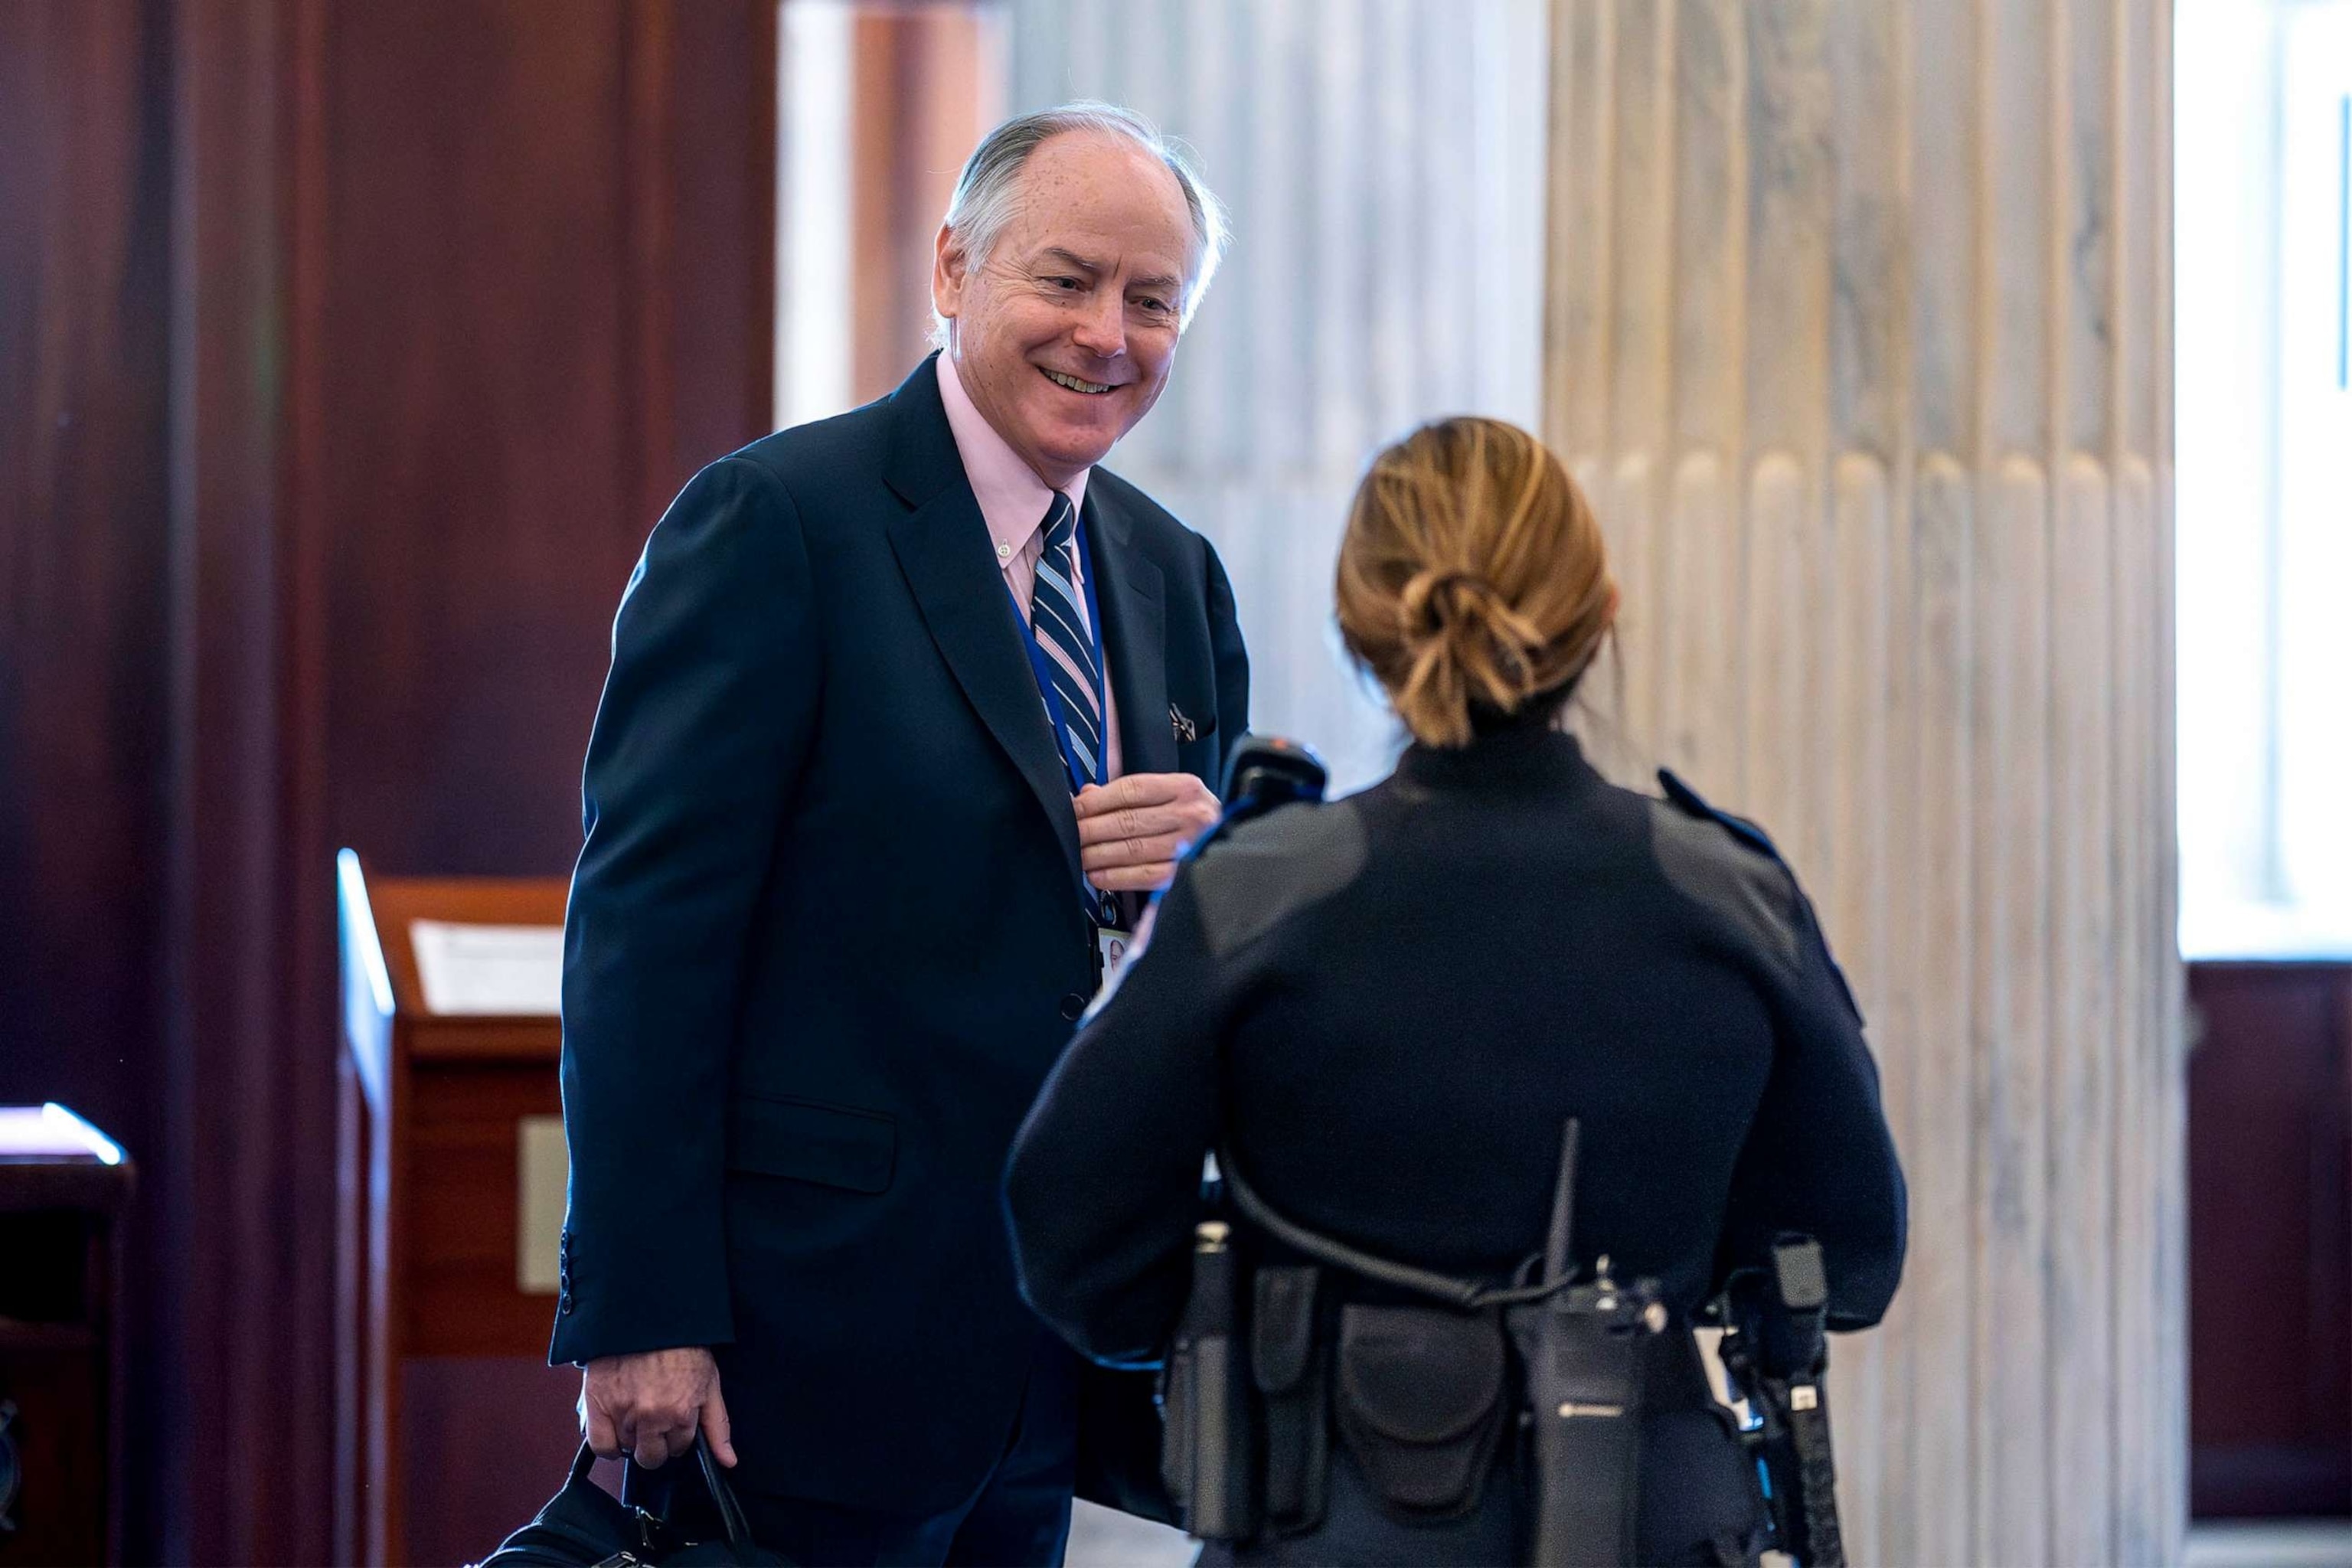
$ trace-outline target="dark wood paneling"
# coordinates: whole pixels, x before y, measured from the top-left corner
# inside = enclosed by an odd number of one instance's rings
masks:
[[[144,1131],[131,1075],[110,1047],[154,1034],[160,909],[142,895],[163,854],[161,776],[167,689],[163,653],[166,323],[163,235],[170,212],[160,73],[140,6],[37,0],[0,7],[0,1010],[11,1047],[0,1053],[0,1100],[25,1100],[37,1070],[49,1097],[69,1100],[121,1137]]]
[[[329,35],[325,288],[336,353],[321,372],[332,658],[327,741],[336,841],[361,847],[379,872],[562,873],[579,845],[578,771],[603,673],[612,613],[654,515],[696,465],[764,430],[769,354],[765,321],[772,274],[772,89],[739,51],[773,49],[745,35],[746,7],[440,1],[340,9]]]
[[[414,1074],[407,1116],[410,1133],[401,1185],[406,1214],[404,1235],[411,1261],[401,1341],[407,1353],[425,1356],[507,1356],[544,1349],[553,1319],[555,1296],[523,1295],[518,1289],[518,1124],[523,1118],[561,1115],[561,1094],[551,1065],[461,1067],[439,1062]]]
[[[554,27],[547,6],[457,2],[341,10],[331,32],[326,286],[338,351],[319,388],[328,440],[323,503],[331,526],[330,612],[337,641],[353,655],[331,660],[329,742],[337,841],[358,846],[383,872],[563,870],[578,840],[576,773],[602,673],[597,654],[642,534],[631,403],[633,260],[625,10],[610,1],[567,4]]]
[[[192,1],[170,7],[173,62],[170,606],[165,636],[173,687],[166,792],[171,839],[161,887],[166,916],[166,1023],[152,1071],[172,1116],[153,1190],[165,1237],[161,1259],[173,1308],[164,1349],[176,1377],[171,1444],[164,1478],[172,1489],[163,1554],[201,1562],[303,1562],[325,1555],[331,1450],[318,1445],[331,1417],[331,1200],[332,1056],[312,1049],[316,1018],[331,1018],[331,890],[323,869],[301,874],[319,813],[319,668],[327,648],[318,618],[317,520],[298,510],[299,432],[287,415],[303,368],[327,349],[304,338],[292,307],[301,103],[316,93],[320,6],[260,0],[226,8]]]
[[[2191,964],[2189,992],[2201,1026],[2189,1080],[2191,1484],[2197,1517],[2352,1515],[2352,965]]]
[[[10,1511],[15,1528],[0,1534],[0,1568],[107,1561],[108,1501],[98,1464],[107,1438],[97,1404],[104,1386],[100,1347],[84,1332],[0,1324],[0,1387],[16,1408],[6,1433],[16,1451],[24,1489]]]
[[[162,1024],[163,910],[155,878],[167,855],[164,784],[170,678],[163,634],[167,601],[167,268],[171,201],[169,36],[161,6],[123,0],[19,0],[0,5],[0,1103],[55,1099],[73,1105],[144,1159],[169,1121],[152,1077]],[[131,1408],[155,1411],[169,1389],[159,1222],[151,1203],[126,1215]],[[163,1459],[155,1426],[131,1423],[126,1523],[134,1552],[158,1537],[157,1492],[136,1483]]]
[[[330,1558],[335,1119],[331,851],[351,841],[389,870],[562,873],[578,842],[577,774],[614,605],[646,526],[691,467],[766,429],[772,324],[773,0],[10,0],[0,12],[0,1099],[67,1098],[127,1142],[152,1176],[131,1221],[133,1556],[214,1562]]]

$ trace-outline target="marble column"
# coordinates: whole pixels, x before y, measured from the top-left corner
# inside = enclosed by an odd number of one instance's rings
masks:
[[[1554,0],[1546,426],[1601,509],[1623,585],[1622,710],[1604,718],[1622,766],[1664,763],[1774,832],[1815,899],[1863,1000],[1912,1187],[1913,1248],[1903,1292],[1882,1331],[1836,1342],[1833,1385],[1850,1549],[1856,1563],[2055,1564],[2178,1562],[2185,1497],[2181,1037],[2173,835],[2169,5],[2149,0]]]

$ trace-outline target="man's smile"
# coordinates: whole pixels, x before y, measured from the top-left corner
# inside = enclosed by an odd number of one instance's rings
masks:
[[[1087,382],[1055,370],[1040,367],[1044,374],[1056,384],[1075,392],[1088,395],[1102,395],[1113,389],[1109,384]]]

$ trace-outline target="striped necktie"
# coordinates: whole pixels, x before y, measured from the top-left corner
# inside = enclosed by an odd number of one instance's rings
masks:
[[[1074,791],[1098,779],[1104,731],[1099,669],[1092,639],[1086,633],[1077,584],[1076,514],[1067,496],[1056,490],[1044,522],[1044,549],[1036,568],[1032,604],[1032,627],[1045,658],[1060,708],[1061,721],[1056,737]]]

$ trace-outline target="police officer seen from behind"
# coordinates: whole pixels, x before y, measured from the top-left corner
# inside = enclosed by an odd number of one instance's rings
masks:
[[[1617,1279],[1654,1279],[1670,1326],[1651,1342],[1634,1458],[1633,1560],[1658,1563],[1749,1562],[1760,1542],[1759,1490],[1724,1409],[1711,1398],[1689,1325],[1731,1269],[1792,1231],[1820,1241],[1832,1330],[1877,1323],[1896,1287],[1905,1247],[1906,1193],[1859,1016],[1807,900],[1761,831],[1715,811],[1675,780],[1659,800],[1606,784],[1557,721],[1611,628],[1618,600],[1591,507],[1557,458],[1521,429],[1483,418],[1430,424],[1377,457],[1358,491],[1338,563],[1338,621],[1349,652],[1380,680],[1413,742],[1385,783],[1330,805],[1286,806],[1221,834],[1178,873],[1140,954],[1055,1070],[1015,1143],[1006,1189],[1024,1294],[1065,1339],[1100,1361],[1146,1363],[1163,1355],[1188,1301],[1204,1153],[1218,1151],[1281,1217],[1387,1259],[1507,1285],[1545,1245],[1566,1121],[1580,1127],[1570,1257],[1587,1272],[1605,1254]],[[1391,1420],[1349,1404],[1378,1379],[1334,1358],[1345,1300],[1379,1300],[1381,1286],[1326,1272],[1315,1286],[1312,1346],[1255,1345],[1259,1383],[1312,1391],[1313,1414],[1258,1412],[1255,1486],[1260,1522],[1231,1549],[1234,1562],[1500,1563],[1525,1560],[1528,1464],[1498,1418],[1464,1408]],[[1484,1396],[1475,1356],[1428,1383],[1438,1403]],[[1424,1465],[1463,1432],[1465,1482],[1449,1492]],[[1440,1446],[1416,1456],[1381,1452],[1383,1432]],[[1276,1332],[1261,1285],[1260,1333]]]

